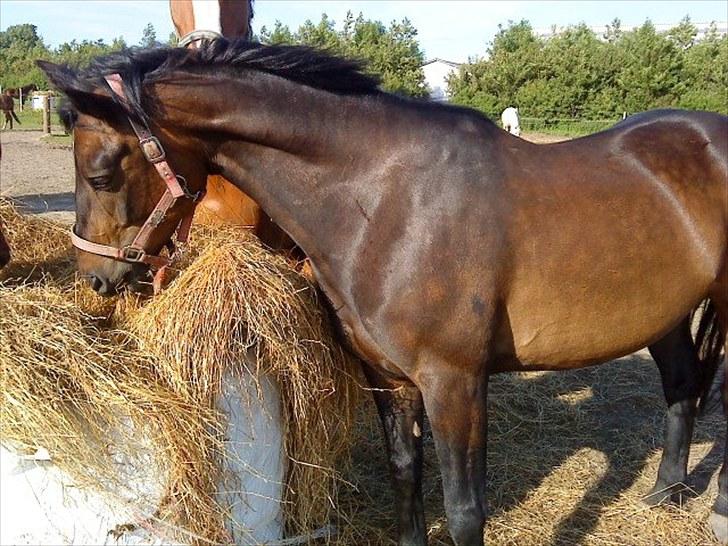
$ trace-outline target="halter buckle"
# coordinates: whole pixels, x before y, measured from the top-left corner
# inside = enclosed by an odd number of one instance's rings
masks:
[[[142,263],[146,256],[146,252],[142,249],[130,246],[126,246],[121,249],[121,255],[124,260],[128,262],[135,263]]]
[[[150,136],[139,141],[141,148],[146,159],[153,164],[161,162],[165,160],[166,154],[159,140],[155,136]]]

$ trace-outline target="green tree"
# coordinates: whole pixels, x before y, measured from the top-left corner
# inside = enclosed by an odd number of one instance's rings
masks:
[[[154,27],[152,23],[148,23],[143,30],[142,37],[140,42],[140,46],[145,48],[149,48],[157,46],[156,32]]]
[[[668,36],[679,48],[684,50],[688,49],[694,45],[698,30],[692,23],[689,16],[686,15],[677,26],[673,28],[668,32]]]
[[[364,60],[368,71],[381,77],[383,90],[414,96],[425,96],[427,91],[421,66],[424,62],[424,57],[417,40],[417,31],[409,20],[393,21],[388,27],[378,21],[366,20],[361,13],[355,19],[350,11],[345,18],[341,31],[337,29],[334,21],[324,14],[318,24],[308,20],[294,32],[277,20],[272,31],[263,26],[260,31],[260,41],[269,44],[294,44],[307,45],[334,53]]]
[[[5,31],[0,32],[0,84],[5,88],[18,87],[30,84],[35,84],[42,88],[47,86],[47,82],[41,70],[35,66],[35,59],[49,58],[49,51],[37,31],[37,26],[30,24],[22,24],[8,27]]]
[[[657,33],[653,24],[648,20],[635,31],[628,33],[617,43],[617,47],[621,48],[624,65],[617,78],[617,82],[623,94],[625,109],[629,112],[636,112],[648,109],[674,105],[685,88],[685,82],[681,80],[683,61],[682,53],[678,46],[666,36]]]
[[[319,22],[315,24],[310,20],[306,20],[294,35],[295,42],[334,52],[339,52],[343,50],[339,34],[336,32],[334,20],[329,19],[324,12]]]
[[[612,22],[606,25],[606,30],[602,37],[609,43],[613,43],[620,39],[623,33],[621,29],[621,20],[618,18],[614,18]]]
[[[539,90],[540,95],[534,95],[525,83],[516,93],[515,102],[522,108],[539,117],[591,117],[595,114],[590,107],[593,98],[614,76],[607,71],[603,59],[603,45],[584,23],[567,29],[544,43],[541,51],[539,80],[544,82]],[[526,94],[525,89],[531,92]]]
[[[685,90],[679,98],[678,105],[683,108],[709,110],[728,114],[728,36],[720,36],[714,25],[703,40],[696,43],[684,51],[684,69],[680,78],[685,84]]]
[[[293,35],[288,27],[283,25],[280,21],[276,21],[273,30],[269,31],[265,26],[261,27],[258,39],[261,43],[272,45],[289,44],[294,44],[296,41]]]
[[[114,39],[111,45],[107,44],[101,39],[93,41],[89,40],[84,40],[80,42],[73,40],[70,42],[61,44],[56,50],[53,55],[53,61],[62,63],[77,67],[83,67],[87,65],[95,58],[102,55],[125,48],[126,44],[122,37]]]
[[[506,28],[500,26],[486,57],[473,59],[461,67],[459,74],[451,78],[449,82],[452,101],[458,104],[473,106],[482,110],[491,116],[498,116],[502,110],[509,106],[518,106],[519,94],[521,99],[528,99],[531,105],[535,104],[537,95],[548,87],[544,81],[538,84],[532,83],[542,78],[544,71],[543,42],[536,37],[529,22],[524,20],[517,23],[510,21]],[[527,84],[528,88],[522,91]]]

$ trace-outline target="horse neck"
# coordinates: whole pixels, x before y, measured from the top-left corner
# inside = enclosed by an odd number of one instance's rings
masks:
[[[209,83],[198,88],[193,81],[156,90],[166,110],[165,118],[160,125],[172,132],[181,127],[205,144],[214,166],[220,174],[256,201],[293,239],[311,259],[330,257],[334,242],[353,236],[369,221],[367,210],[375,205],[378,187],[389,168],[396,165],[397,136],[396,119],[378,96],[350,96],[333,94],[256,72],[250,77],[221,84],[216,81],[213,93]]]

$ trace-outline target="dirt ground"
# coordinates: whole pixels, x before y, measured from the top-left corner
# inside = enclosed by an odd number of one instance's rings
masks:
[[[682,507],[645,508],[640,499],[653,485],[661,453],[665,408],[658,373],[646,350],[610,364],[573,372],[504,375],[493,379],[489,390],[490,428],[488,463],[488,501],[490,516],[486,533],[489,545],[571,545],[575,544],[636,546],[714,544],[705,521],[717,492],[716,481],[725,433],[725,421],[717,409],[697,423],[691,455],[686,504]],[[0,136],[3,154],[0,169],[0,195],[14,198],[25,211],[73,222],[74,167],[70,146],[54,147],[40,140],[41,132],[5,131]],[[375,424],[363,423],[355,449],[353,467],[344,478],[354,486],[343,490],[339,499],[351,518],[344,523],[353,544],[392,544],[395,535],[391,495],[382,440]],[[431,544],[451,544],[442,507],[441,483],[430,434],[426,430],[425,496]],[[551,135],[525,135],[539,144],[565,140]]]
[[[0,163],[0,196],[10,197],[26,212],[37,214],[69,223],[73,221],[74,201],[74,168],[72,152],[70,146],[55,146],[42,141],[42,133],[37,131],[13,130],[0,132],[0,141],[2,145],[2,159]]]

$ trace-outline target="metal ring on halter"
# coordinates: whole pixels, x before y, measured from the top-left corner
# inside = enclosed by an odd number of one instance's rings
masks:
[[[199,202],[205,194],[205,190],[203,189],[193,194],[188,188],[187,181],[185,177],[181,175],[175,175],[178,182],[184,193],[184,196],[191,200],[195,203]]]
[[[207,30],[195,30],[188,33],[180,39],[176,47],[188,47],[191,43],[204,40],[214,40],[219,38],[223,38],[223,35],[215,31]]]

